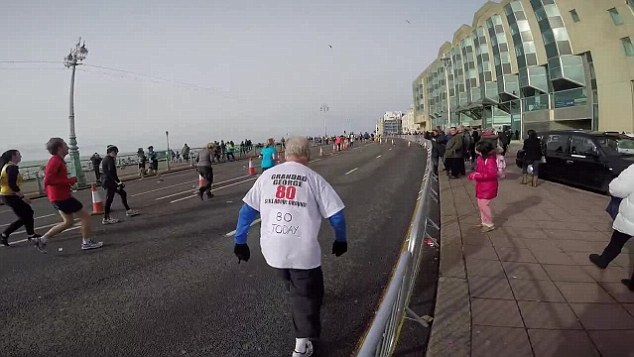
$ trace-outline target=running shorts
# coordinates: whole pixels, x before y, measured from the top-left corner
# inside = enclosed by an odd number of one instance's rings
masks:
[[[69,214],[73,214],[78,212],[83,209],[83,205],[75,198],[71,197],[71,198],[61,201],[56,201],[52,202],[54,208],[64,213]]]

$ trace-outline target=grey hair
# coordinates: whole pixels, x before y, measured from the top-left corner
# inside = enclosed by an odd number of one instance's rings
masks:
[[[292,137],[287,140],[285,152],[287,157],[290,156],[294,156],[296,157],[310,159],[310,148],[309,141],[304,137]]]
[[[52,155],[55,155],[59,149],[59,148],[63,146],[64,142],[64,140],[60,138],[56,137],[50,139],[49,140],[46,144],[46,148],[48,152]]]

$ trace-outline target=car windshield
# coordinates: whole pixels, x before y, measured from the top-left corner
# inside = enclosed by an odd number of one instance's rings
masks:
[[[603,149],[609,152],[622,154],[627,155],[634,155],[634,139],[626,137],[602,137],[597,140]]]

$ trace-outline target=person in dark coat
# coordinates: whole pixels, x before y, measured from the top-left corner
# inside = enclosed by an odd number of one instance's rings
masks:
[[[110,217],[111,206],[116,192],[121,197],[121,201],[126,210],[126,215],[129,217],[135,216],[139,214],[139,212],[130,208],[127,201],[127,194],[124,189],[125,185],[118,177],[117,173],[116,160],[119,151],[117,147],[113,145],[109,145],[107,148],[107,154],[102,163],[102,169],[103,173],[102,178],[102,185],[106,193],[106,199],[104,211],[104,216],[101,223],[105,225],[117,223],[120,220]]]
[[[462,133],[459,133],[455,127],[450,128],[451,140],[450,138],[446,146],[445,155],[446,164],[448,165],[448,176],[451,178],[458,178],[464,170],[463,151],[463,144]],[[461,162],[462,164],[462,169],[461,166]]]
[[[541,162],[542,154],[542,145],[540,140],[534,130],[528,130],[528,138],[524,142],[523,149],[524,153],[524,157],[522,171],[523,173],[522,184],[529,184],[529,179],[528,166],[532,165],[533,169],[531,183],[533,187],[536,187],[538,183],[538,169]]]
[[[94,153],[91,157],[90,160],[94,170],[95,176],[97,182],[100,182],[100,169],[99,169],[102,159],[98,153]]]

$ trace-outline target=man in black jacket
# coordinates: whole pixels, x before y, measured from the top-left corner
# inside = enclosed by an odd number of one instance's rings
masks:
[[[132,210],[129,206],[127,200],[127,194],[124,189],[124,185],[117,176],[116,158],[119,150],[116,146],[110,145],[107,148],[107,154],[102,163],[102,179],[102,186],[107,192],[106,200],[104,210],[104,217],[102,220],[102,225],[118,223],[120,220],[110,217],[111,206],[114,198],[115,193],[118,193],[126,210],[126,215],[129,217],[135,216],[140,213],[136,210]]]
[[[528,132],[528,138],[524,142],[523,149],[524,153],[523,168],[523,175],[522,184],[528,184],[529,182],[528,166],[532,165],[533,170],[531,183],[533,187],[536,187],[538,183],[538,168],[543,154],[542,151],[542,144],[535,131],[530,129]]]
[[[102,159],[98,153],[94,153],[91,157],[90,160],[92,164],[96,179],[96,182],[100,182],[100,171],[99,169]]]

